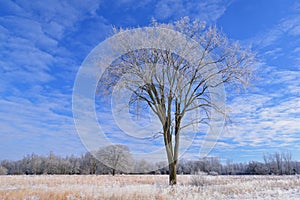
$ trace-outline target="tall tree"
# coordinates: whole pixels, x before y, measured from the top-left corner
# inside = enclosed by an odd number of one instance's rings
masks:
[[[225,114],[223,109],[217,102],[212,100],[213,93],[217,87],[224,84],[235,85],[245,85],[250,81],[254,55],[250,50],[241,48],[239,44],[230,42],[225,35],[214,26],[206,26],[202,23],[198,21],[191,21],[186,17],[181,20],[168,24],[160,24],[155,21],[152,25],[152,29],[146,29],[138,30],[136,36],[133,29],[133,40],[121,36],[113,46],[115,51],[127,52],[118,59],[114,61],[106,71],[105,77],[100,80],[98,85],[99,91],[108,91],[112,92],[112,89],[117,83],[129,91],[133,94],[130,102],[131,106],[138,106],[144,103],[148,106],[158,118],[161,124],[161,131],[165,146],[169,167],[169,185],[177,184],[176,173],[178,163],[179,151],[180,134],[184,128],[194,125],[198,126],[202,122],[207,123],[211,120],[214,112]],[[159,45],[162,44],[163,48],[147,48],[151,42]],[[135,49],[133,44],[144,44],[145,48],[139,49]],[[188,39],[182,43],[177,43],[183,36]],[[116,34],[122,34],[128,30],[116,30]],[[144,37],[140,37],[141,33],[147,35]],[[149,38],[149,41],[145,41],[145,37]]]

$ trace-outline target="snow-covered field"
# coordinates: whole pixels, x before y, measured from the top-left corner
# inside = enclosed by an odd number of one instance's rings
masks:
[[[105,175],[44,175],[42,176],[0,176],[0,199],[96,199],[160,199],[158,200],[167,199],[225,199],[300,199],[300,176],[200,176],[178,175],[178,186],[168,186],[168,176],[162,175],[117,175],[116,177]],[[191,184],[192,180],[197,183],[202,186],[196,186]]]

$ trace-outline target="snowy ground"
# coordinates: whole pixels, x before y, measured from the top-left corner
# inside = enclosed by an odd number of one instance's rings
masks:
[[[57,175],[49,176],[44,175],[42,176],[0,176],[0,199],[131,199],[198,199],[271,199],[300,199],[300,176],[205,176],[197,177],[181,175],[178,176],[178,185],[172,187],[168,186],[168,176],[158,175],[119,175],[114,177],[110,176],[82,175]],[[190,183],[194,180],[202,186],[195,186]]]

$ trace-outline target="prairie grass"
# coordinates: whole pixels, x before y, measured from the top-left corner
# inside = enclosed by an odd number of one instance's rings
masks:
[[[203,177],[196,177],[185,175],[178,175],[178,185],[172,187],[168,185],[168,176],[164,175],[119,175],[115,176],[103,175],[44,175],[40,176],[0,176],[0,200],[16,199],[37,200],[59,199],[63,200],[74,199],[126,199],[156,199],[160,200],[169,199],[260,199],[299,199],[300,195],[300,178],[296,176],[214,176],[198,175]],[[201,182],[203,178],[204,184],[196,185],[192,183],[198,178]]]

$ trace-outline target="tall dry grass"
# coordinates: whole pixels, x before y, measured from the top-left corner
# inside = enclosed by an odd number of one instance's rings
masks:
[[[115,199],[157,199],[161,200],[166,199],[256,199],[299,199],[300,195],[300,179],[296,176],[208,176],[196,177],[201,181],[205,181],[199,185],[192,184],[195,177],[186,175],[179,175],[178,178],[179,185],[172,187],[168,185],[168,176],[158,175],[121,175],[115,176],[101,175],[44,175],[42,176],[0,176],[0,199],[39,199],[43,200],[54,199]]]

